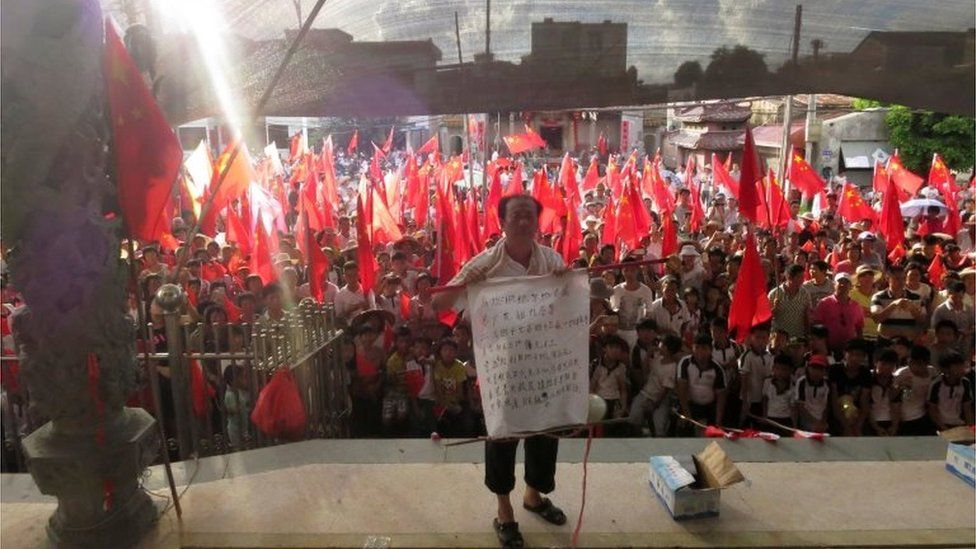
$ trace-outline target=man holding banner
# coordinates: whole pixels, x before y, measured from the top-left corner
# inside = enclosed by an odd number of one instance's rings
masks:
[[[526,195],[512,195],[501,199],[498,213],[505,236],[493,247],[487,249],[469,261],[448,284],[459,288],[435,295],[434,308],[444,310],[452,307],[464,291],[463,286],[471,286],[490,279],[551,274],[563,275],[568,271],[560,255],[554,250],[536,242],[542,205],[533,197]],[[485,452],[485,484],[497,496],[498,504],[497,517],[494,521],[494,529],[503,547],[520,547],[524,544],[509,496],[515,484],[515,466],[518,438],[486,441]],[[566,515],[542,495],[554,490],[558,439],[552,436],[534,435],[525,438],[525,480],[527,485],[523,501],[524,508],[535,513],[552,524],[561,525],[566,523]]]

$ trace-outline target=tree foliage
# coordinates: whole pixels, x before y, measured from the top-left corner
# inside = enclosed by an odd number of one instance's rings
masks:
[[[674,74],[674,82],[677,87],[688,87],[699,82],[702,78],[704,74],[701,64],[697,61],[686,61],[680,65]]]
[[[924,175],[928,172],[934,153],[938,153],[950,168],[959,171],[967,170],[973,167],[976,154],[974,150],[974,139],[976,139],[976,119],[967,117],[920,111],[915,111],[903,106],[891,106],[885,120],[889,130],[891,145],[899,150],[899,154],[905,166],[912,171]]]
[[[715,50],[710,57],[710,62],[705,70],[704,79],[707,86],[711,88],[716,88],[725,85],[736,84],[753,83],[764,78],[768,75],[768,69],[764,59],[764,55],[743,45],[737,45],[731,48],[724,46]]]

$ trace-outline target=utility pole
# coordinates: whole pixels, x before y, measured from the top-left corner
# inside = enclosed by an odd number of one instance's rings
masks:
[[[780,181],[785,183],[786,177],[787,162],[789,157],[792,110],[793,96],[788,94],[785,98],[784,115],[783,124],[779,176]],[[797,70],[798,66],[798,54],[802,14],[802,3],[796,6],[793,37],[792,42],[792,58],[793,70]],[[784,188],[784,194],[789,189]]]
[[[486,19],[485,48],[486,62],[490,60],[490,22],[491,0],[486,0]]]

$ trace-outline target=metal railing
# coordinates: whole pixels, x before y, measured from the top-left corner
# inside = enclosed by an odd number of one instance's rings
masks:
[[[305,408],[305,438],[339,438],[348,436],[351,403],[348,391],[348,374],[341,357],[342,330],[337,329],[332,308],[307,299],[275,320],[262,319],[252,324],[219,322],[211,324],[182,322],[177,308],[164,311],[162,323],[147,325],[150,336],[138,354],[140,369],[139,386],[128,405],[143,407],[162,422],[171,459],[213,455],[273,445],[282,442],[259,431],[250,420],[250,415],[261,391],[280,368],[291,369]],[[47,422],[31,412],[29,392],[22,384],[15,392],[7,390],[2,404],[4,471],[24,470],[20,439]],[[3,357],[4,369],[16,364],[16,357]]]

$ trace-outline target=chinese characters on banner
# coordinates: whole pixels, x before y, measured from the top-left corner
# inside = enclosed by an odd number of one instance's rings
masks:
[[[589,390],[588,367],[589,284],[586,272],[571,273],[558,277],[551,275],[489,280],[467,290],[473,334],[475,358],[488,436],[497,438],[586,423]]]

